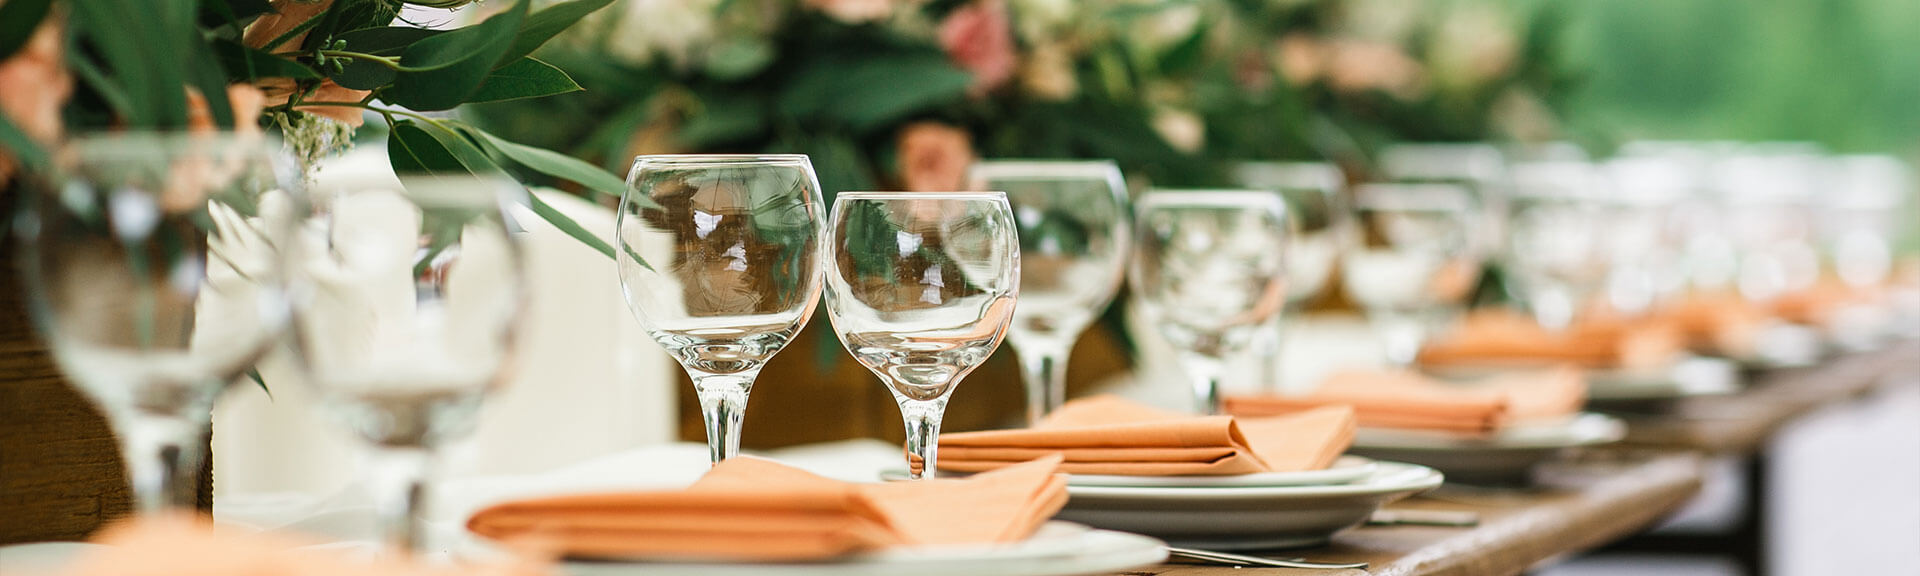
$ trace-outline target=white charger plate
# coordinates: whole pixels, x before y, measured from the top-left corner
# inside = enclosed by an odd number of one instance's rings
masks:
[[[1136,487],[1184,487],[1191,488],[1226,487],[1331,485],[1351,483],[1373,474],[1377,469],[1377,464],[1371,459],[1355,456],[1342,456],[1326,469],[1317,470],[1212,476],[1134,476],[1069,474],[1069,487],[1085,486]]]
[[[1634,402],[1672,400],[1687,397],[1731,394],[1740,390],[1739,366],[1730,360],[1688,355],[1666,368],[1647,370],[1621,370],[1594,372],[1589,375],[1588,398],[1593,401],[1606,402]]]
[[[1240,550],[1311,546],[1326,542],[1335,532],[1361,524],[1380,506],[1440,486],[1443,474],[1421,465],[1377,461],[1371,474],[1350,483],[1326,485],[1193,487],[1187,486],[1069,486],[1070,500],[1058,518],[1102,528],[1138,533],[1197,548]]]
[[[828,561],[797,563],[648,562],[566,562],[561,572],[573,576],[815,576],[836,575],[859,576],[971,576],[979,574],[995,574],[1007,576],[1065,576],[1109,573],[1158,564],[1168,558],[1165,544],[1144,536],[1089,528],[1081,525],[1053,520],[1028,540],[1003,546],[954,546],[893,549]]]
[[[1377,428],[1361,428],[1357,433],[1351,452],[1377,458],[1410,462],[1432,467],[1444,473],[1452,480],[1469,482],[1522,483],[1527,479],[1533,466],[1558,454],[1564,449],[1609,444],[1625,438],[1625,423],[1614,417],[1592,413],[1583,413],[1564,420],[1510,426],[1490,434],[1469,434],[1432,431]]]

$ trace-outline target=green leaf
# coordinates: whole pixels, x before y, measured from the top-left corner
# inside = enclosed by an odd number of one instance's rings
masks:
[[[1162,72],[1173,73],[1182,73],[1192,71],[1202,65],[1210,27],[1204,22],[1195,26],[1193,31],[1189,36],[1170,48],[1159,57],[1158,67]]]
[[[945,56],[934,51],[895,53],[879,52],[856,58],[822,58],[803,70],[782,95],[781,112],[794,118],[846,125],[857,131],[866,131],[938,104],[963,98],[972,79],[970,74],[953,66]]]
[[[240,79],[281,78],[307,79],[320,78],[319,74],[306,66],[292,60],[284,58],[228,40],[218,40],[213,43],[214,50],[221,63],[232,77]]]
[[[704,100],[700,111],[688,119],[687,124],[673,136],[678,143],[691,149],[709,149],[715,145],[738,141],[766,132],[769,124],[767,106],[760,98],[735,96],[715,96]]]
[[[546,220],[567,235],[595,250],[600,252],[610,259],[614,258],[615,254],[611,246],[604,239],[594,235],[569,217],[548,205],[535,194],[527,194],[531,202],[531,207],[535,214]],[[635,257],[645,267],[645,261],[640,259]]]
[[[462,130],[506,158],[531,170],[557,178],[577,183],[599,194],[619,198],[627,189],[626,183],[621,179],[591,164],[563,154],[510,142],[471,126],[462,126]]]
[[[614,0],[575,0],[556,4],[529,15],[515,36],[512,48],[506,54],[505,59],[515,59],[529,55],[546,42],[588,15],[610,4]]]
[[[184,31],[188,37],[182,43],[184,59],[190,63],[185,72],[190,83],[197,88],[205,100],[209,112],[213,117],[216,125],[222,128],[233,128],[235,120],[233,107],[228,97],[228,75],[211,47],[199,38],[196,31]]]
[[[107,77],[115,80],[127,95],[128,108],[122,122],[129,128],[183,127],[187,116],[184,75],[179,41],[192,27],[190,18],[175,22],[176,6],[183,4],[184,0],[96,0],[72,3],[75,33],[96,49]]]
[[[410,27],[376,27],[351,31],[338,35],[335,39],[345,41],[344,50],[380,56],[399,56],[413,43],[441,34],[445,31]],[[397,72],[387,64],[364,59],[356,59],[350,61],[338,70],[329,72],[328,77],[343,87],[359,90],[371,90],[385,86],[393,82]]]
[[[6,114],[0,114],[0,147],[19,160],[23,166],[30,170],[39,170],[49,166],[49,157],[42,147],[12,122]]]
[[[8,0],[0,3],[0,61],[6,60],[27,43],[49,11],[51,0]]]
[[[419,111],[447,110],[457,106],[476,91],[488,74],[513,46],[515,34],[525,19],[529,0],[520,0],[507,9],[478,24],[417,41],[403,51],[400,63],[408,69],[397,74],[392,85],[382,93],[381,100]]]
[[[410,120],[404,120],[393,124],[388,136],[389,162],[397,174],[459,174],[468,172],[465,166],[420,125]]]
[[[271,390],[257,368],[250,368],[246,371],[246,375],[251,379],[262,392],[266,393],[270,401],[273,400],[273,395]]]
[[[473,95],[465,99],[469,103],[491,102],[542,97],[578,91],[582,88],[563,71],[556,67],[531,57],[524,57],[491,72]]]

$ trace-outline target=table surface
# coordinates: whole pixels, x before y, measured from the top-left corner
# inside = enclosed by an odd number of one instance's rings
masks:
[[[1732,394],[1691,398],[1653,414],[1623,414],[1629,424],[1628,445],[1701,451],[1716,454],[1749,455],[1762,449],[1776,430],[1802,415],[1827,404],[1859,396],[1888,380],[1888,376],[1900,370],[1920,370],[1920,341],[1907,340],[1878,351],[1845,355],[1811,367],[1762,371],[1752,375],[1746,388]]]
[[[1547,465],[1539,474],[1537,486],[1523,489],[1479,488],[1448,485],[1428,494],[1391,505],[1388,509],[1468,511],[1480,514],[1479,525],[1471,527],[1399,526],[1363,526],[1338,534],[1330,545],[1307,549],[1269,552],[1272,557],[1302,557],[1315,562],[1369,562],[1368,571],[1258,569],[1258,573],[1276,575],[1377,576],[1514,575],[1551,558],[1596,547],[1637,532],[1680,507],[1698,491],[1705,471],[1700,458],[1691,454],[1611,451],[1582,454],[1574,460]],[[1160,567],[1123,573],[1128,576],[1195,576],[1247,574],[1254,569],[1169,563]]]

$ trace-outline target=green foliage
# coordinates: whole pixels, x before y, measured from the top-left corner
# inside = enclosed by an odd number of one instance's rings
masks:
[[[32,36],[40,23],[49,12],[51,0],[10,0],[0,4],[0,60],[5,60],[24,46]]]
[[[515,35],[526,17],[528,0],[520,0],[511,7],[476,25],[422,39],[408,46],[402,53],[400,61],[404,68],[398,71],[391,86],[382,91],[381,98],[385,101],[419,111],[446,110],[458,106],[476,91],[488,75],[513,47]]]
[[[464,100],[468,103],[480,103],[543,97],[582,90],[565,72],[549,64],[530,57],[524,57],[492,71],[488,74],[474,93]]]

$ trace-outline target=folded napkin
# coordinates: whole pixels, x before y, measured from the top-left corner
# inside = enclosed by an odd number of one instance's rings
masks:
[[[1349,371],[1333,374],[1312,393],[1302,396],[1242,396],[1226,398],[1224,406],[1231,415],[1256,417],[1290,413],[1336,405],[1351,405],[1361,426],[1477,432],[1490,431],[1514,422],[1560,418],[1579,411],[1585,400],[1585,380],[1576,369],[1560,368],[1547,371],[1509,374],[1466,385],[1447,384],[1415,373],[1403,371]]]
[[[140,518],[107,528],[92,540],[105,546],[82,553],[56,576],[533,576],[551,574],[546,562],[514,557],[498,563],[453,565],[419,562],[391,555],[366,558],[283,534],[269,534],[215,526],[201,519],[184,517]]]
[[[483,509],[468,520],[469,530],[492,539],[578,558],[662,558],[772,560],[813,560],[891,546],[1011,542],[1026,538],[1066,503],[1065,478],[1055,474],[1060,458],[1044,458],[963,479],[884,484],[852,484],[821,477],[768,460],[740,457],[721,462],[686,490],[571,495],[507,502]]]
[[[1809,287],[1782,295],[1770,302],[1769,311],[1777,317],[1794,323],[1817,326],[1827,325],[1833,321],[1836,314],[1849,307],[1874,306],[1884,301],[1884,290],[1874,287],[1857,287],[1849,285],[1836,278],[1826,278]]]
[[[1651,317],[1674,325],[1679,329],[1691,348],[1706,353],[1746,353],[1753,349],[1763,328],[1773,319],[1771,312],[1734,292],[1703,292],[1689,295],[1654,312]]]
[[[1028,459],[1054,454],[1064,457],[1063,471],[1078,474],[1161,476],[1166,475],[1222,475],[1324,469],[1350,445],[1356,425],[1352,411],[1340,406],[1277,418],[1253,419],[1224,416],[1193,416],[1159,410],[1113,396],[1100,396],[1068,402],[1033,428],[946,434],[941,437],[939,466],[943,469],[971,472],[994,470]]]
[[[1588,368],[1627,368],[1664,366],[1674,361],[1686,345],[1678,328],[1669,322],[1630,319],[1602,314],[1590,314],[1579,323],[1559,331],[1548,330],[1528,316],[1504,310],[1485,310],[1470,314],[1449,331],[1434,338],[1421,349],[1419,360],[1422,364],[1440,366],[1490,365],[1547,365],[1570,364]]]

